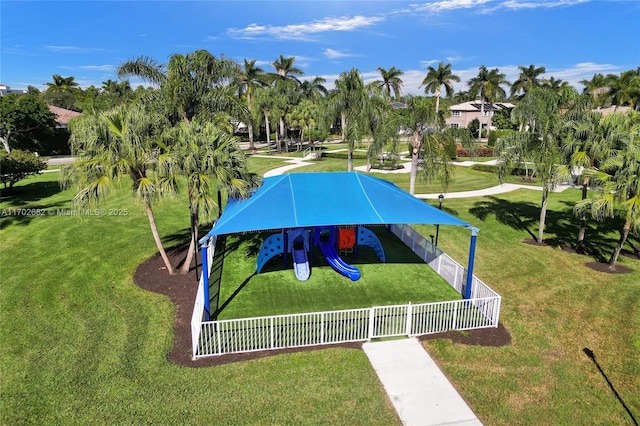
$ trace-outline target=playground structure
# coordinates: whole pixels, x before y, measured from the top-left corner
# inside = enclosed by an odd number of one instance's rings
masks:
[[[310,228],[295,228],[284,230],[280,233],[273,234],[266,238],[261,247],[256,263],[256,270],[258,274],[262,271],[263,266],[271,259],[276,256],[282,255],[285,269],[287,265],[288,254],[292,256],[293,269],[298,280],[305,281],[309,279],[311,272],[311,266],[310,261],[313,247],[318,247],[331,267],[337,272],[355,282],[361,277],[360,270],[354,266],[347,264],[340,256],[339,251],[345,253],[352,253],[356,258],[358,246],[367,246],[372,248],[379,259],[384,263],[385,259],[383,247],[375,234],[370,230],[361,226],[350,226],[346,227],[332,226],[317,226]]]
[[[360,341],[406,335],[413,336],[447,331],[498,327],[501,297],[474,275],[474,260],[478,229],[455,217],[412,196],[391,183],[357,172],[325,172],[321,173],[295,173],[264,178],[261,186],[247,199],[230,199],[224,212],[207,235],[200,240],[203,272],[198,289],[191,322],[193,358],[231,353]],[[330,265],[337,271],[351,279],[359,279],[360,271],[342,260],[341,255],[352,254],[356,257],[358,246],[369,245],[383,262],[384,252],[376,236],[364,226],[385,226],[457,291],[463,299],[432,303],[366,307],[353,309],[220,320],[216,317],[219,304],[219,274],[224,257],[224,243],[226,235],[256,231],[283,230],[270,236],[263,242],[256,264],[257,274],[274,256],[283,255],[284,265],[291,254],[297,279],[305,280],[310,278],[314,247],[319,247]],[[408,224],[463,226],[471,231],[467,268],[460,265]]]

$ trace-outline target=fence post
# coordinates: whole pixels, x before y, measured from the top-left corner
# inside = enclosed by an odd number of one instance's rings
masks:
[[[274,346],[274,330],[273,321],[273,317],[270,317],[269,328],[270,326],[270,346],[272,350]]]
[[[369,342],[372,338],[374,334],[375,318],[375,308],[373,307],[369,309],[370,315],[369,322],[368,337]]]
[[[412,305],[410,302],[407,307],[407,311],[406,330],[406,334],[407,336],[411,336],[412,318]]]
[[[457,314],[458,306],[458,302],[456,301],[453,305],[454,308],[452,322],[452,330],[457,330],[457,325],[456,327],[457,319]]]
[[[320,343],[323,344],[324,344],[324,331],[325,325],[324,327],[325,316],[325,312],[323,312],[321,313],[320,324],[321,328],[320,333]]]
[[[216,328],[217,341],[218,345],[218,354],[222,354],[222,346],[221,341],[220,330],[221,324],[217,323],[217,321],[211,324]]]

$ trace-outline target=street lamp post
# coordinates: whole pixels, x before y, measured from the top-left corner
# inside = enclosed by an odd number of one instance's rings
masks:
[[[442,203],[445,197],[442,193],[438,196],[438,199],[439,209],[442,210]],[[436,247],[438,246],[439,228],[440,225],[438,223],[436,226],[436,232],[435,243]]]

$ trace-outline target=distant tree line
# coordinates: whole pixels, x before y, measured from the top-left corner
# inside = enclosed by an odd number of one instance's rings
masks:
[[[205,50],[172,55],[165,64],[144,55],[124,62],[117,68],[118,81],[106,80],[101,87],[80,88],[74,78],[56,75],[43,93],[30,86],[26,95],[2,96],[0,136],[6,151],[31,142],[29,149],[39,145],[38,131],[51,131],[51,116],[44,113],[47,104],[83,112],[69,123],[72,152],[82,160],[64,169],[62,183],[78,190],[74,203],[81,205],[99,202],[118,178],[126,175],[132,179],[132,192],[144,204],[155,240],[170,272],[175,271],[164,251],[155,223],[152,205],[186,187],[191,217],[192,246],[196,244],[198,225],[213,218],[221,208],[214,192],[246,197],[260,180],[247,169],[245,153],[255,152],[257,141],[270,152],[301,148],[303,141],[313,148],[316,142],[332,136],[347,143],[347,170],[352,171],[355,146],[365,148],[369,166],[408,148],[411,158],[410,192],[414,193],[416,180],[440,180],[444,191],[455,176],[450,162],[458,144],[475,145],[469,129],[452,129],[445,126],[450,104],[478,99],[487,104],[509,100],[517,107],[491,117],[485,129],[480,123],[475,136],[479,145],[483,136],[495,141],[501,152],[502,171],[510,164],[525,164],[543,185],[539,238],[542,242],[548,194],[572,166],[582,165],[589,186],[613,184],[634,175],[630,171],[612,160],[636,149],[638,142],[637,112],[629,113],[606,149],[588,164],[576,162],[581,149],[576,141],[590,141],[583,131],[584,121],[595,108],[613,105],[640,108],[640,68],[615,75],[594,75],[581,94],[563,80],[543,78],[545,67],[521,66],[518,79],[511,84],[497,68],[479,67],[478,75],[467,81],[468,91],[454,93],[453,83],[461,81],[448,63],[428,68],[422,84],[426,96],[403,95],[402,70],[379,67],[380,78],[367,84],[356,68],[341,73],[330,89],[322,77],[306,77],[293,58],[280,55],[268,71],[256,65],[256,59],[237,62],[222,55],[217,57]],[[628,186],[618,187],[607,208],[600,208],[595,196],[580,203],[575,212],[584,220],[590,215],[598,220],[627,214],[626,232],[637,232],[637,210],[627,208],[630,199],[639,195]],[[11,111],[37,103],[39,126],[29,124]],[[149,86],[132,90],[128,77],[142,78]],[[599,135],[607,121],[600,114],[598,124],[592,123]],[[490,133],[493,126],[502,130],[498,139]],[[241,148],[240,141],[246,141],[246,151]]]

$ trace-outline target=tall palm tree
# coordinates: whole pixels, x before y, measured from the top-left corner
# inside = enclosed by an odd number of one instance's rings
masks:
[[[518,79],[511,84],[510,95],[513,96],[521,92],[524,94],[533,87],[539,87],[544,81],[538,78],[538,77],[546,72],[546,68],[544,66],[538,67],[532,64],[529,67],[519,66],[520,71]]]
[[[242,95],[243,91],[246,95],[247,105],[249,113],[249,119],[247,124],[248,128],[250,149],[254,149],[254,140],[253,117],[251,116],[253,109],[253,98],[256,87],[263,87],[267,86],[266,75],[263,69],[256,66],[256,60],[248,61],[245,57],[244,61],[244,65],[237,77],[240,86],[239,90]]]
[[[491,116],[493,108],[493,104],[496,100],[503,99],[506,95],[506,91],[500,86],[505,85],[509,85],[509,83],[505,78],[505,74],[500,73],[498,68],[488,70],[483,64],[479,69],[479,74],[468,81],[469,91],[475,96],[479,95],[481,99],[481,115],[485,117],[485,101],[488,102],[490,110],[487,114],[488,119],[487,128],[487,133],[489,133],[491,125]],[[479,131],[478,140],[480,140],[482,133],[482,120],[479,120]]]
[[[158,232],[152,207],[155,202],[164,196],[173,194],[176,190],[176,176],[170,162],[168,152],[161,139],[162,129],[168,125],[166,119],[151,109],[144,109],[140,106],[122,105],[98,115],[85,114],[70,122],[72,152],[77,153],[79,160],[63,168],[61,175],[61,183],[65,186],[75,185],[78,189],[73,199],[74,206],[83,207],[98,203],[109,193],[116,181],[124,177],[131,178],[133,196],[144,205],[147,216],[155,243],[169,273],[174,275],[174,269],[167,255]],[[158,178],[157,171],[164,168],[163,179]]]
[[[173,122],[180,120],[191,121],[198,113],[205,112],[226,111],[235,116],[247,116],[246,108],[242,108],[229,90],[223,90],[239,72],[238,64],[234,61],[223,57],[217,58],[206,50],[196,50],[185,55],[179,54],[173,54],[166,65],[162,64],[147,56],[141,56],[136,59],[125,62],[118,67],[118,77],[135,76],[143,79],[159,87],[156,93],[160,95],[160,100],[164,105]]]
[[[574,109],[565,114],[568,131],[563,143],[565,152],[567,168],[564,172],[568,177],[574,170],[580,170],[582,175],[578,178],[582,186],[582,200],[587,199],[587,193],[590,183],[590,175],[585,171],[599,166],[610,155],[613,148],[617,145],[616,136],[618,132],[605,132],[606,127],[612,127],[602,125],[602,115],[598,112],[590,110],[587,103],[574,106]],[[586,229],[586,213],[580,214],[580,226],[575,250],[581,253],[585,251],[584,244]]]
[[[422,176],[429,182],[437,176],[450,176],[450,170],[449,159],[445,157],[443,134],[433,130],[440,127],[440,116],[436,113],[431,99],[423,97],[411,97],[408,102],[408,107],[403,117],[403,127],[411,130],[411,158],[410,185],[409,190],[410,194],[414,194],[419,161],[423,159]],[[448,185],[448,180],[444,181]]]
[[[563,128],[563,118],[559,110],[560,100],[557,94],[547,87],[534,87],[524,96],[522,100],[514,110],[513,114],[528,124],[523,130],[514,135],[512,141],[517,143],[523,152],[520,156],[514,156],[505,150],[499,163],[499,176],[502,181],[506,172],[513,164],[512,162],[523,157],[532,162],[541,182],[542,194],[537,242],[542,243],[543,241],[549,195],[559,182],[567,178],[559,166],[562,159],[561,141]]]
[[[452,72],[452,65],[450,64],[444,65],[442,61],[440,61],[437,69],[429,66],[427,70],[427,74],[419,87],[425,86],[425,94],[435,93],[436,99],[436,104],[435,109],[437,114],[439,111],[440,98],[442,85],[445,87],[446,96],[452,98],[454,94],[453,82],[459,82],[460,78]]]
[[[75,90],[79,88],[79,84],[75,81],[75,77],[71,76],[67,77],[63,77],[57,73],[52,76],[52,83],[46,83],[48,92],[53,93],[73,92]]]
[[[342,139],[347,142],[348,148],[348,171],[353,171],[353,152],[355,148],[355,143],[358,138],[366,128],[366,109],[369,104],[365,85],[361,75],[357,69],[354,68],[349,71],[341,73],[335,83],[335,90],[330,94],[328,107],[333,116],[339,116],[341,120],[342,134]]]
[[[388,70],[381,67],[377,68],[381,75],[381,80],[375,80],[373,83],[378,87],[383,89],[387,99],[390,100],[391,98],[391,92],[393,91],[394,95],[394,99],[398,100],[401,95],[401,88],[403,84],[401,77],[405,73],[393,66]]]
[[[304,71],[294,66],[295,61],[295,57],[284,57],[281,53],[279,58],[271,64],[275,68],[275,73],[273,79],[276,89],[282,94],[290,98],[292,98],[295,91],[300,84],[300,80],[296,77],[304,75]],[[284,105],[284,108],[280,117],[280,138],[286,138],[285,120],[284,119],[290,105]]]
[[[188,273],[198,239],[198,228],[201,221],[211,219],[215,211],[221,212],[222,206],[216,203],[214,193],[219,190],[235,198],[248,196],[251,189],[256,188],[258,180],[257,176],[248,172],[245,157],[236,138],[220,130],[212,122],[200,123],[195,120],[191,122],[181,122],[175,127],[169,130],[166,136],[173,141],[172,147],[174,164],[172,168],[158,170],[159,177],[169,177],[176,172],[171,169],[179,169],[179,175],[185,179],[189,203],[189,209],[191,217],[191,232],[192,236],[187,257],[180,270],[181,273]]]
[[[624,220],[624,224],[620,232],[620,237],[609,261],[609,267],[614,269],[622,248],[630,233],[640,234],[640,114],[634,111],[630,111],[621,124],[626,127],[623,144],[615,153],[605,160],[601,167],[588,170],[593,182],[603,189],[592,198],[576,203],[575,212],[579,214],[589,211],[594,219],[602,220],[620,215]]]

